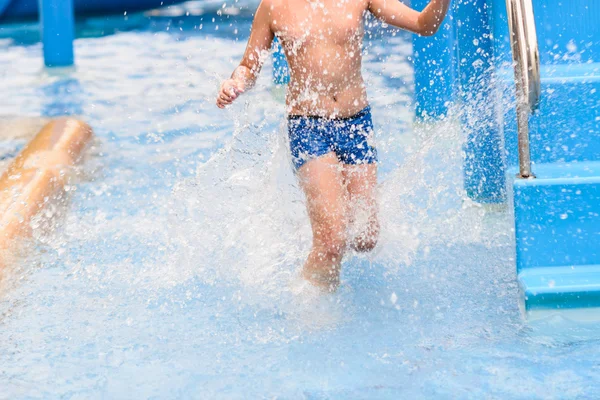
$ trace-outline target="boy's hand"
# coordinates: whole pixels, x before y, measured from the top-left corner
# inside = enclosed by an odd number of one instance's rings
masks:
[[[229,79],[222,82],[220,90],[217,99],[216,103],[218,107],[222,109],[229,105],[233,103],[233,102],[240,94],[244,93],[245,87],[245,83],[238,80],[233,79]]]

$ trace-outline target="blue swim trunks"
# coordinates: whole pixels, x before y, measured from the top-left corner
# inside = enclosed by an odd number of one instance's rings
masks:
[[[347,118],[336,118],[332,119],[321,117],[293,115],[288,116],[288,132],[292,157],[296,170],[308,161],[334,151],[340,163],[349,164],[369,164],[377,162],[377,151],[373,142],[373,126],[370,107],[368,106],[355,115]]]

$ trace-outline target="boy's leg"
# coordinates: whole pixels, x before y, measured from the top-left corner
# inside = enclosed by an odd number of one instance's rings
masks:
[[[302,272],[303,277],[316,286],[332,291],[336,289],[339,283],[341,261],[346,248],[346,208],[345,203],[346,191],[343,184],[342,167],[334,153],[329,153],[325,155],[307,162],[298,170],[298,175],[307,200],[307,208],[311,223],[313,234],[313,246]]]
[[[354,224],[357,232],[350,245],[357,251],[365,252],[370,251],[376,246],[379,234],[378,208],[376,200],[377,178],[377,163],[361,164],[356,165],[344,164],[343,174],[349,196],[348,209],[349,223]]]

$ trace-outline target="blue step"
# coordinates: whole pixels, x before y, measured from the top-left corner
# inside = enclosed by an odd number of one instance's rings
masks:
[[[526,309],[585,307],[600,306],[600,161],[589,162],[537,164],[532,168],[538,179],[529,180],[515,179],[512,171],[512,193],[514,209],[517,265],[518,279],[525,301]]]
[[[541,65],[542,93],[539,108],[535,115],[530,118],[531,159],[538,163],[589,161],[600,160],[600,62],[583,64]],[[507,166],[517,166],[517,131],[514,107],[505,107],[504,132]],[[502,71],[503,78],[512,91],[514,84],[513,71]]]
[[[552,267],[529,269],[520,273],[518,279],[527,310],[583,308],[600,306],[600,265],[586,265],[582,266]]]
[[[540,60],[543,65],[550,64],[600,62],[600,2],[595,0],[532,0],[539,47]],[[491,6],[492,24],[494,36],[495,57],[501,61],[511,62],[511,56],[506,9],[506,1],[487,2]]]

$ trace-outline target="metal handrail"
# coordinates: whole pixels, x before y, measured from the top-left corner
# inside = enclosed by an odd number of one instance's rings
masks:
[[[519,158],[519,177],[524,178],[534,178],[531,168],[531,162],[529,132],[529,114],[534,112],[538,108],[541,90],[539,52],[532,4],[532,0],[506,0],[509,28],[514,65],[517,100],[517,111]]]

